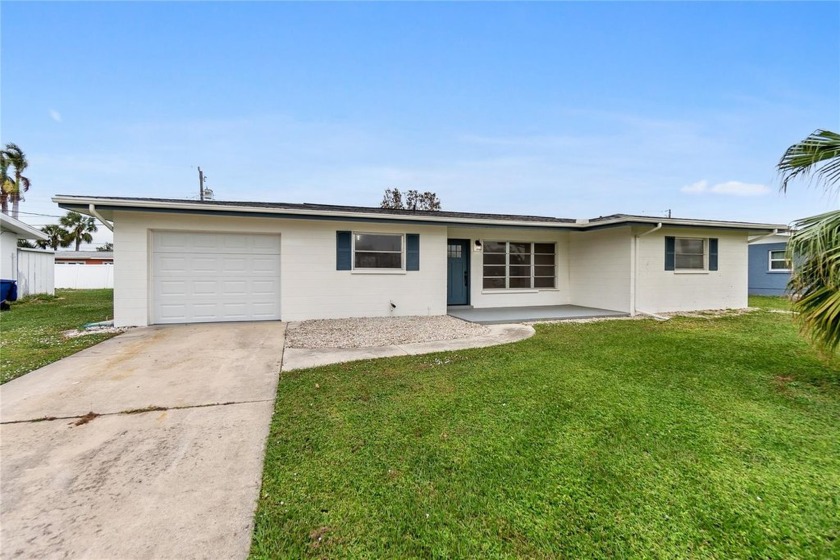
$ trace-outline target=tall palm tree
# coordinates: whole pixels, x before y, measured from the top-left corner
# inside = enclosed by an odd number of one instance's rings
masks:
[[[788,255],[794,264],[789,289],[796,297],[793,303],[793,309],[798,312],[798,320],[801,330],[818,346],[831,353],[840,348],[840,209],[819,215],[798,220],[794,225],[795,230],[788,244]],[[776,166],[782,177],[781,191],[786,191],[791,180],[801,177],[809,177],[821,184],[828,191],[840,189],[840,134],[818,129],[802,141],[789,147]]]
[[[7,214],[8,216],[9,210],[8,203],[10,195],[13,190],[13,183],[11,178],[8,174],[8,171],[10,163],[4,151],[0,151],[0,202],[2,213]]]
[[[93,238],[91,234],[97,231],[94,217],[86,217],[76,212],[71,212],[60,218],[59,222],[67,231],[70,242],[75,242],[75,250],[78,251],[82,242],[91,243]]]
[[[3,151],[4,155],[10,166],[14,168],[14,183],[12,191],[9,194],[9,199],[12,203],[12,217],[18,219],[19,202],[23,199],[22,193],[28,191],[31,183],[29,179],[21,174],[28,166],[28,161],[23,151],[15,143],[8,143]]]
[[[36,242],[41,249],[51,248],[56,251],[59,247],[68,247],[73,240],[69,236],[68,231],[58,225],[50,224],[41,228],[41,231],[49,237],[45,242],[40,240]]]

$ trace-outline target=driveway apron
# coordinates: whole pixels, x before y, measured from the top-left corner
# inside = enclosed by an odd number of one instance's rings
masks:
[[[282,358],[285,324],[276,322],[147,327],[131,331],[0,386],[0,557],[11,558],[242,558],[248,555],[266,442]]]

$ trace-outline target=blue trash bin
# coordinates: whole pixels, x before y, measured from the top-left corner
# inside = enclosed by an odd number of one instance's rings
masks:
[[[17,300],[17,285],[15,280],[4,279],[0,279],[0,301],[5,301],[12,302]]]

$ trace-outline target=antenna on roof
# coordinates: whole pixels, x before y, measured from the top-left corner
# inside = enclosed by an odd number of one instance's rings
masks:
[[[198,167],[199,180],[200,192],[200,201],[213,200],[213,191],[205,186],[205,182],[207,178],[204,174],[200,167]]]

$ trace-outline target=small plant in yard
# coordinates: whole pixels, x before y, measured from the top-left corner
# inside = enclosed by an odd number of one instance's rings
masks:
[[[538,325],[535,337],[515,344],[443,354],[367,361],[282,373],[268,443],[251,555],[258,558],[840,558],[840,530],[837,489],[840,485],[840,362],[822,358],[799,336],[785,299],[753,298],[754,312],[713,317],[675,317],[662,323],[651,319]]]
[[[24,298],[13,304],[12,309],[0,315],[0,383],[4,383],[40,367],[114,336],[113,332],[104,332],[76,338],[67,338],[63,332],[80,327],[87,323],[111,319],[113,315],[113,290],[56,290],[56,296],[38,295]]]

